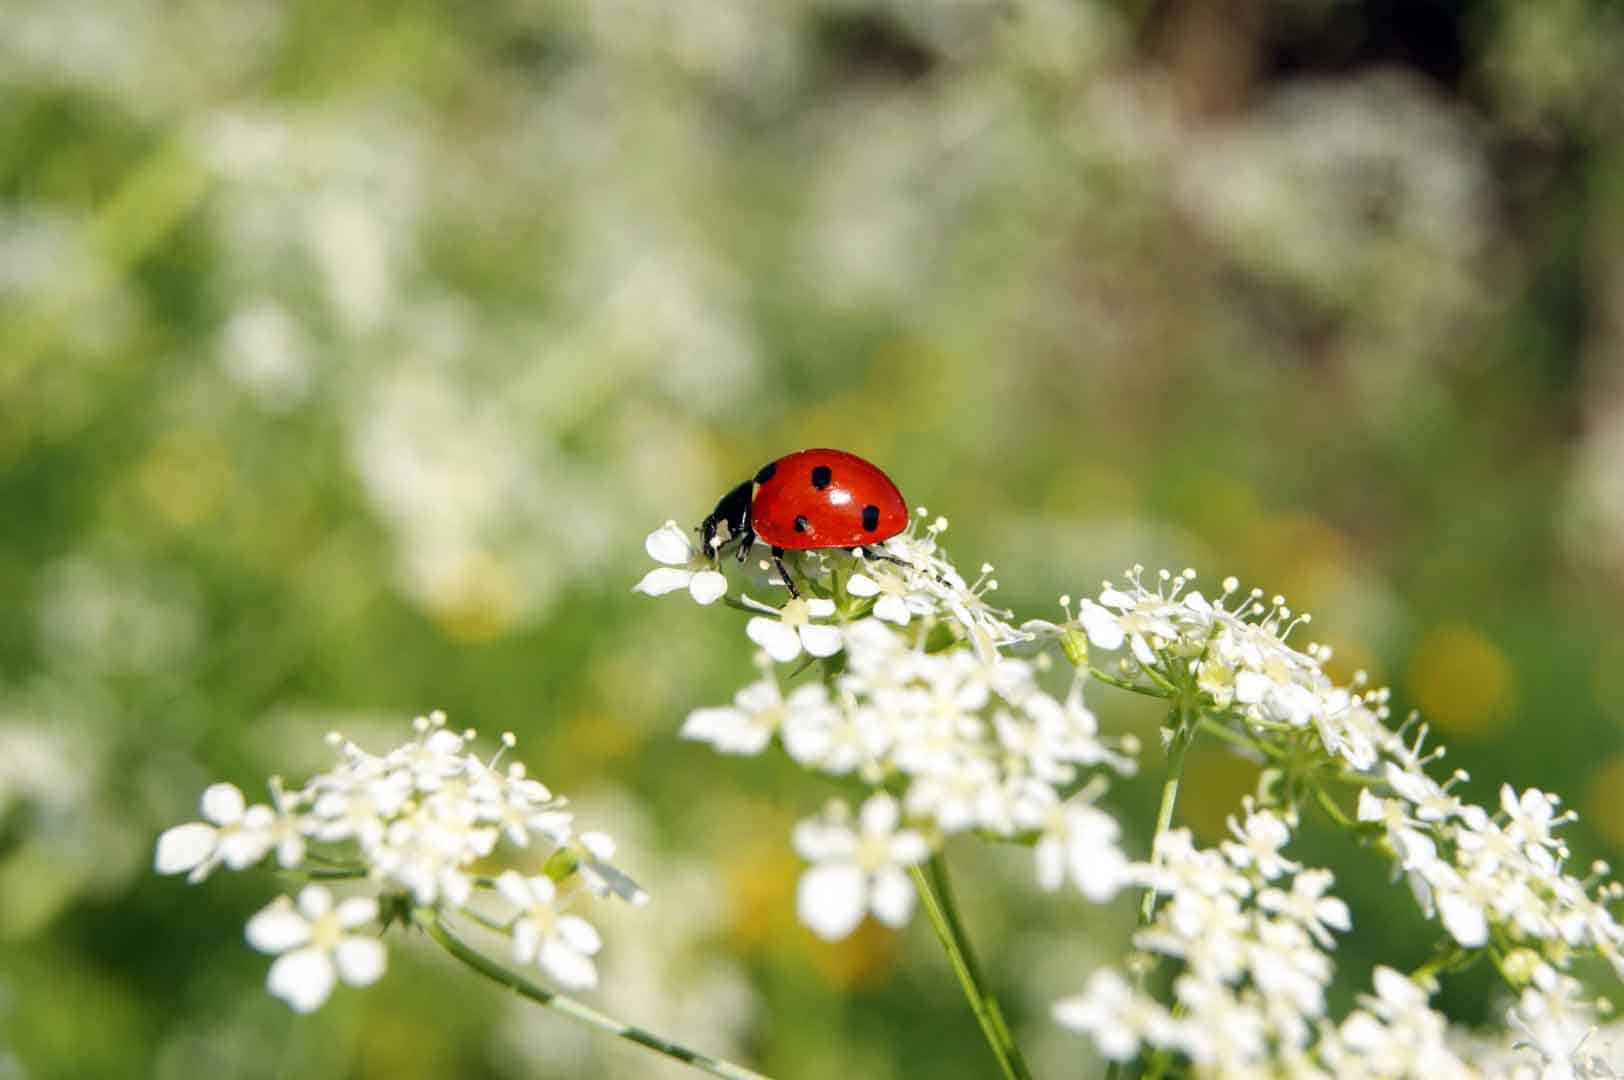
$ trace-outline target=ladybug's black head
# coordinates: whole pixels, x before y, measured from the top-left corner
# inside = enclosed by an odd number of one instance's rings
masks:
[[[738,485],[722,497],[711,514],[706,517],[699,527],[702,551],[709,556],[715,557],[723,546],[735,540],[739,541],[738,558],[741,563],[747,559],[755,539],[750,520],[754,481],[748,480]]]

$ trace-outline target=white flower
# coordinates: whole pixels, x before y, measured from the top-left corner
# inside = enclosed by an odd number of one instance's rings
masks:
[[[1499,891],[1494,881],[1464,877],[1448,864],[1440,861],[1432,864],[1426,876],[1430,886],[1440,921],[1460,945],[1474,949],[1486,944],[1489,937],[1489,910]]]
[[[899,829],[900,811],[895,798],[882,794],[870,797],[861,808],[858,829],[851,828],[845,804],[838,804],[821,818],[801,822],[794,831],[794,846],[803,857],[814,863],[800,878],[797,893],[797,910],[802,922],[826,940],[837,940],[851,933],[868,910],[888,926],[900,927],[910,919],[916,898],[905,868],[925,861],[931,852],[923,835],[911,829]]]
[[[726,577],[715,568],[711,559],[694,547],[685,532],[672,521],[668,521],[645,538],[645,549],[651,558],[665,565],[649,571],[634,587],[634,591],[651,596],[662,595],[686,587],[693,599],[701,605],[709,605],[725,595],[727,587]]]
[[[781,731],[781,739],[786,753],[800,764],[834,774],[842,774],[877,763],[890,746],[890,733],[886,724],[872,707],[862,706],[843,711],[828,703],[826,696],[809,694],[787,711]],[[810,684],[790,696],[793,703],[802,690],[823,689],[821,684]]]
[[[711,743],[719,752],[752,755],[765,749],[776,732],[789,730],[792,724],[802,730],[813,728],[831,729],[839,714],[829,705],[827,690],[820,682],[797,687],[785,700],[776,681],[769,675],[735,694],[734,706],[698,709],[689,714],[681,729],[682,737]]]
[[[1082,994],[1056,1002],[1053,1015],[1061,1025],[1092,1036],[1102,1055],[1111,1061],[1127,1061],[1133,1059],[1142,1041],[1164,1046],[1171,1042],[1176,1024],[1168,1010],[1150,997],[1135,992],[1125,979],[1114,970],[1104,968],[1094,972]]]
[[[1238,868],[1255,867],[1265,880],[1271,880],[1287,872],[1293,872],[1300,868],[1299,864],[1280,855],[1279,851],[1291,838],[1290,830],[1286,822],[1277,814],[1268,810],[1248,811],[1244,824],[1238,823],[1232,816],[1228,822],[1229,830],[1237,842],[1225,841],[1221,846],[1226,857]]]
[[[535,963],[561,986],[571,990],[589,989],[596,985],[597,973],[592,957],[601,948],[601,939],[595,928],[578,916],[559,911],[557,888],[552,879],[544,875],[526,878],[510,870],[499,875],[496,884],[502,896],[518,910],[512,924],[513,958],[519,965]]]
[[[188,873],[188,882],[200,882],[220,863],[235,871],[257,864],[275,846],[282,866],[295,866],[303,859],[304,841],[296,822],[280,806],[282,799],[279,785],[272,786],[279,805],[278,811],[264,805],[247,806],[241,790],[229,783],[216,783],[206,789],[201,800],[201,812],[206,821],[190,823],[168,829],[159,837],[155,854],[155,870],[162,874]]]
[[[1334,880],[1329,870],[1314,869],[1301,872],[1293,880],[1290,894],[1273,887],[1264,889],[1258,896],[1258,905],[1265,911],[1286,916],[1311,933],[1323,948],[1332,948],[1333,940],[1328,928],[1347,932],[1351,927],[1351,916],[1347,905],[1339,899],[1325,894]]]
[[[853,573],[846,582],[847,591],[854,596],[862,598],[878,596],[872,609],[873,617],[900,626],[907,626],[914,617],[928,614],[935,610],[928,593],[913,591],[904,577],[897,573],[874,569],[873,574]]]
[[[336,977],[355,987],[367,986],[383,975],[387,958],[382,943],[375,938],[347,933],[376,919],[379,905],[373,897],[351,897],[334,906],[332,894],[320,885],[309,885],[299,895],[297,907],[285,896],[279,897],[247,922],[246,937],[251,945],[263,953],[281,954],[271,967],[267,981],[270,992],[301,1012],[309,1012],[320,1006],[330,994]]]
[[[1116,821],[1098,808],[1089,805],[1057,804],[1046,808],[1037,827],[1042,831],[1034,851],[1039,885],[1046,890],[1055,891],[1068,876],[1091,901],[1108,901],[1129,880],[1127,859],[1118,846],[1120,829]]]
[[[803,650],[811,656],[820,658],[832,656],[842,648],[842,639],[838,626],[813,623],[813,618],[826,618],[835,614],[835,604],[830,600],[821,598],[790,599],[780,610],[760,605],[753,605],[777,617],[754,616],[747,622],[746,635],[766,651],[773,660],[782,663],[794,660]]]
[[[1558,797],[1535,789],[1528,789],[1518,796],[1508,783],[1500,788],[1501,811],[1508,817],[1506,831],[1516,843],[1555,850],[1561,847],[1561,843],[1554,835],[1551,829],[1575,818],[1573,813],[1557,815]]]
[[[1325,1063],[1336,1076],[1413,1078],[1417,1080],[1464,1080],[1475,1075],[1447,1046],[1445,1019],[1428,1006],[1428,993],[1404,975],[1388,967],[1378,966],[1372,976],[1377,995],[1360,995],[1360,1004],[1322,1044],[1321,1053]]]

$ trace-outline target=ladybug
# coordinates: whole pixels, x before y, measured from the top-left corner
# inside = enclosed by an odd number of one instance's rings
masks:
[[[909,522],[908,508],[896,484],[876,465],[846,451],[818,448],[797,451],[774,460],[723,496],[699,527],[703,551],[714,556],[727,544],[738,541],[737,560],[745,562],[757,538],[771,545],[774,562],[793,597],[799,595],[781,559],[784,551],[858,547],[878,543],[901,532]]]

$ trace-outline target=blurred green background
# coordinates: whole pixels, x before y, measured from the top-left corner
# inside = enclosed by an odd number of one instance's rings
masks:
[[[273,771],[298,782],[327,761],[321,735],[335,726],[382,750],[433,706],[491,735],[511,728],[531,769],[615,835],[654,906],[607,919],[600,1006],[783,1077],[984,1077],[991,1065],[926,925],[825,946],[795,924],[789,829],[828,789],[777,761],[724,759],[675,738],[688,709],[722,701],[753,673],[737,613],[633,596],[645,533],[667,518],[693,524],[724,489],[779,453],[806,445],[845,446],[884,465],[912,500],[950,517],[953,557],[998,565],[1004,602],[1032,618],[1133,562],[1239,574],[1313,611],[1343,677],[1362,666],[1431,718],[1485,802],[1503,779],[1559,790],[1586,818],[1569,835],[1578,859],[1624,851],[1624,224],[1624,14],[1604,0],[954,0],[655,0],[323,3],[312,0],[0,0],[0,1077],[643,1077],[682,1071],[491,991],[425,946],[394,935],[387,979],[301,1020],[267,995],[241,925],[279,886],[270,873],[219,874],[198,890],[150,873],[152,841],[219,778],[258,794]],[[1048,1022],[1047,1005],[1121,950],[1130,912],[1037,893],[1024,853],[952,849],[972,927],[1041,1076],[1089,1075],[1086,1045]],[[1312,823],[1303,850],[1335,867],[1359,932],[1340,948],[1339,1008],[1379,959],[1416,964],[1436,937],[1374,858]],[[1183,816],[1210,839],[1253,778],[1237,761],[1194,757]],[[1500,1008],[1487,979],[1451,980],[1442,1005],[1467,1024]],[[1091,691],[1109,724],[1153,736],[1155,716]],[[1145,781],[1119,787],[1115,806],[1148,823],[1156,750]]]

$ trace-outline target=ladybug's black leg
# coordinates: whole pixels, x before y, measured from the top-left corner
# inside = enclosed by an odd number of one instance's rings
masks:
[[[906,560],[872,547],[866,547],[862,549],[866,558],[870,560],[889,562],[913,570],[920,569]],[[945,585],[949,584],[945,576],[938,572],[931,570],[927,570],[937,581]]]
[[[904,567],[913,568],[912,564],[898,557],[871,547],[866,547],[862,550],[868,559],[893,563]]]
[[[773,562],[785,585],[794,599],[798,599],[799,593],[787,568],[782,559],[784,551],[781,547],[773,546],[772,551]]]

